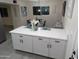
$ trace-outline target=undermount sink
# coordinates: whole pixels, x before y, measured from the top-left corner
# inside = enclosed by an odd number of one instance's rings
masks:
[[[46,27],[42,27],[42,30],[51,30],[51,28]]]
[[[44,27],[36,27],[38,28],[33,31],[43,30],[47,30],[50,31],[51,29],[52,28]],[[31,27],[27,27],[27,26],[24,28],[33,29]]]

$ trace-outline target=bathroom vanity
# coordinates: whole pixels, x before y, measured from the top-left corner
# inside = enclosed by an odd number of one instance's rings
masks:
[[[59,59],[64,59],[65,57],[65,53],[67,41],[67,36],[64,29],[58,29],[52,28],[49,30],[43,30],[40,26],[37,31],[32,31],[32,29],[30,29],[25,26],[21,26],[21,27],[15,29],[11,31],[10,31],[12,38],[13,45],[14,49],[28,52],[40,55],[52,58]]]

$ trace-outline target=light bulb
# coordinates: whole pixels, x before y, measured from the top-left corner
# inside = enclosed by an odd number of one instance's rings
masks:
[[[40,10],[39,8],[38,12],[42,11]]]

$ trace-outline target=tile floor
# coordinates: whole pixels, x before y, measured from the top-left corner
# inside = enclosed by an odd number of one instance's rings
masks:
[[[10,34],[7,34],[7,41],[6,41],[0,45],[0,59],[51,59],[49,58],[43,57],[38,55],[32,54],[25,52],[19,51],[15,51],[12,46],[11,38]]]

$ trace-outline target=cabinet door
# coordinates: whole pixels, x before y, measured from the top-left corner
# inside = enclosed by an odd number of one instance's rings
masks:
[[[23,50],[28,52],[32,52],[32,40],[34,40],[32,36],[24,36],[23,39]]]
[[[22,47],[22,38],[18,37],[21,35],[15,34],[11,34],[12,36],[12,40],[14,49],[23,50]]]
[[[55,58],[58,59],[64,59],[65,55],[65,51],[66,43],[65,41],[57,40],[50,40],[50,44],[51,44],[49,51],[49,57]]]
[[[44,38],[37,38],[33,39],[33,52],[37,54],[43,55],[44,56],[48,56],[48,50],[47,46],[49,42],[49,40]]]

